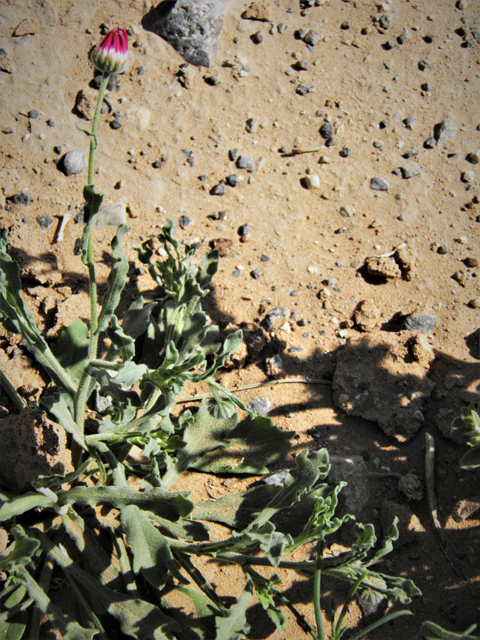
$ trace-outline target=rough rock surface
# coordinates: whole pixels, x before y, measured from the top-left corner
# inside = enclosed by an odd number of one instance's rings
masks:
[[[401,440],[411,438],[423,424],[424,418],[422,411],[424,402],[430,395],[435,384],[426,377],[426,369],[418,363],[409,362],[408,338],[385,332],[365,337],[356,341],[351,341],[338,353],[337,364],[333,381],[333,401],[348,414],[361,416],[366,419],[377,422],[384,432]]]
[[[0,467],[0,482],[3,487],[16,491],[24,491],[39,475],[65,474],[73,471],[71,453],[66,447],[67,439],[64,429],[51,421],[40,411],[32,409],[26,409],[19,415],[8,416],[0,421],[0,450],[2,454],[2,463]]]
[[[378,325],[380,313],[375,304],[370,300],[363,300],[356,306],[353,316],[353,320],[355,324],[361,331],[368,332],[374,330]]]
[[[218,50],[224,22],[225,4],[222,0],[165,0],[144,17],[143,25],[146,29],[159,35],[165,40],[188,62],[197,66],[210,67],[213,63]]]
[[[347,486],[345,486],[340,494],[340,501],[344,500],[344,505],[345,511],[359,518],[369,502],[370,498],[368,472],[367,466],[362,456],[355,455],[347,458],[335,456],[330,457],[331,470],[329,476],[329,480],[337,484],[342,481],[347,482]]]

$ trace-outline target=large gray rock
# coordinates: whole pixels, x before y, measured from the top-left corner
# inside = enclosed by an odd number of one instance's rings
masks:
[[[157,34],[165,40],[188,62],[197,66],[211,67],[218,50],[224,22],[225,10],[225,0],[164,0],[160,4],[143,17],[142,23],[145,29]]]

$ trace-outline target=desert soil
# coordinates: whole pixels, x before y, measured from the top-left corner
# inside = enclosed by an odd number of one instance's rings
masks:
[[[282,378],[324,379],[328,384],[292,383],[240,392],[245,403],[259,396],[270,399],[274,423],[292,433],[292,453],[282,466],[291,467],[298,451],[326,447],[332,456],[353,457],[364,471],[425,474],[425,432],[434,436],[437,501],[444,539],[459,573],[454,571],[435,538],[427,499],[407,502],[394,477],[363,476],[352,507],[361,521],[374,523],[380,539],[388,512],[400,515],[403,527],[399,545],[384,561],[382,570],[412,578],[424,594],[411,603],[412,615],[370,634],[370,640],[417,638],[422,622],[429,619],[457,632],[480,620],[479,520],[458,513],[457,501],[480,496],[478,473],[459,470],[458,462],[466,448],[448,438],[451,422],[469,402],[479,400],[479,170],[473,163],[479,149],[480,5],[474,0],[394,0],[390,3],[333,0],[303,11],[298,2],[283,0],[265,2],[267,23],[241,18],[249,1],[229,0],[219,52],[211,69],[189,66],[165,41],[142,28],[142,18],[153,5],[147,1],[4,0],[0,7],[0,228],[9,230],[10,252],[21,264],[25,298],[46,335],[53,338],[77,316],[88,319],[87,281],[82,261],[73,251],[82,227],[73,220],[80,210],[85,173],[66,177],[54,163],[67,151],[89,145],[78,129],[77,93],[90,90],[94,72],[87,53],[100,38],[102,24],[131,28],[129,63],[118,87],[106,96],[112,111],[101,117],[95,181],[108,203],[125,202],[131,228],[124,246],[132,267],[126,292],[130,299],[152,290],[133,249],[147,234],[159,232],[167,215],[176,222],[178,239],[228,240],[207,306],[211,318],[225,328],[235,325],[252,332],[264,326],[269,311],[281,305],[288,314],[265,331],[265,345],[219,377],[229,387]],[[46,384],[13,335],[1,332],[1,366],[24,395],[38,400]],[[192,474],[178,488],[193,488],[194,500],[206,500],[246,486],[247,482]],[[285,632],[279,636],[257,605],[250,611],[251,639],[307,638],[288,611]],[[313,625],[312,585],[302,576],[285,577],[285,588]],[[111,227],[95,232],[99,282],[106,282]],[[226,569],[211,571],[221,593],[236,597],[243,589],[240,575]],[[430,149],[424,144],[445,119],[457,125],[456,136]],[[435,325],[425,332],[405,329],[404,320],[413,312],[434,315]],[[404,242],[405,263],[398,254],[380,261],[383,275],[368,273],[366,259],[393,251]],[[238,169],[228,155],[233,148],[255,161],[254,170]],[[237,187],[226,186],[224,195],[211,195],[210,190],[232,173],[240,176]],[[319,42],[311,48],[295,34],[303,28],[319,33]],[[330,121],[338,144],[327,146],[318,129]],[[400,400],[414,411],[402,422],[391,408]],[[355,604],[349,615],[350,627],[361,628],[361,616]],[[398,168],[416,164],[421,172],[407,179]],[[371,178],[388,180],[387,191],[372,190]],[[70,213],[62,241],[56,240],[61,218]],[[363,404],[355,393],[367,390],[374,402]],[[379,19],[387,13],[394,17],[390,26],[382,29]],[[29,204],[15,204],[17,194],[29,194]],[[15,411],[4,394],[2,414]],[[182,215],[192,221],[183,230],[177,226]],[[121,128],[109,126],[117,110]],[[317,151],[291,156],[292,148]],[[250,36],[260,30],[264,39],[258,44]],[[345,594],[333,592],[336,603]]]

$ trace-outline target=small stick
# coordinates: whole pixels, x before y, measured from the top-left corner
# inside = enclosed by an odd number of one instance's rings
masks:
[[[306,149],[301,148],[297,147],[294,147],[290,153],[288,153],[283,155],[288,155],[293,156],[302,154],[307,153],[312,153],[320,151],[324,148],[322,147],[318,147]]]
[[[425,471],[427,498],[429,509],[436,536],[440,546],[444,554],[457,575],[464,581],[466,578],[462,571],[456,564],[447,547],[442,534],[442,527],[438,517],[437,502],[435,492],[434,467],[435,449],[434,439],[429,433],[425,433],[426,444],[425,461]]]
[[[390,252],[384,254],[378,255],[368,256],[368,258],[379,258],[390,257],[394,255],[398,250],[406,246],[407,242],[403,242]]]
[[[226,389],[231,392],[237,392],[262,387],[275,386],[279,384],[291,384],[295,383],[312,384],[322,384],[331,386],[332,382],[328,380],[320,379],[296,378],[284,378],[286,379],[281,379],[250,384]],[[206,393],[204,394],[197,394],[193,396],[184,397],[177,400],[177,404],[196,401],[212,397],[214,396],[210,393]]]
[[[55,242],[60,242],[63,240],[65,227],[70,218],[70,213],[66,213],[61,216],[63,217],[62,218],[56,235],[56,238]]]

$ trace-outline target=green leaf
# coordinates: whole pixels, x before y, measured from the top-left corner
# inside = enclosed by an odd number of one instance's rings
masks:
[[[20,525],[16,525],[9,531],[14,537],[14,545],[7,548],[0,556],[0,569],[9,572],[13,572],[24,565],[29,563],[39,546],[39,541],[26,535],[24,530]]]
[[[8,520],[13,517],[20,515],[32,509],[40,508],[46,508],[51,507],[55,504],[56,500],[50,496],[37,493],[29,492],[19,497],[3,502],[0,507],[0,522]]]
[[[43,352],[47,349],[47,345],[37,329],[33,315],[21,296],[22,286],[20,278],[20,270],[18,265],[6,252],[8,234],[5,230],[0,237],[0,319],[7,330],[22,335],[27,345],[33,346]]]
[[[325,448],[319,451],[309,453],[305,449],[296,457],[296,470],[290,472],[284,480],[282,488],[262,512],[257,517],[251,526],[259,525],[269,520],[277,511],[290,507],[294,502],[298,501],[303,494],[312,488],[319,478],[324,479],[328,474],[330,466],[328,462],[328,453]]]
[[[87,448],[85,442],[77,425],[73,418],[69,407],[63,395],[57,392],[42,399],[41,404],[58,422],[73,438],[85,451]]]
[[[27,625],[25,623],[17,622],[12,622],[4,621],[0,623],[0,640],[20,640],[23,636]]]
[[[460,461],[460,467],[466,469],[471,469],[480,466],[480,446],[475,446],[464,454]]]
[[[281,579],[275,574],[268,579],[259,574],[250,567],[245,566],[244,569],[252,579],[256,594],[260,603],[276,627],[279,634],[281,634],[285,625],[286,620],[284,615],[274,601],[274,597],[277,593],[274,585],[282,584]]]
[[[83,212],[84,223],[88,224],[93,216],[99,211],[102,205],[104,197],[103,193],[95,189],[94,185],[85,185],[83,190],[83,194],[85,201]],[[80,130],[86,132],[89,136],[93,135],[91,133],[80,129]]]
[[[143,510],[151,512],[161,517],[171,520],[176,520],[180,517],[187,517],[193,509],[193,503],[188,500],[186,492],[175,492],[157,488],[142,493],[127,487],[97,486],[93,487],[75,487],[67,491],[58,492],[59,505],[78,503],[89,504],[111,504],[114,508],[122,509],[130,505],[135,505]]]
[[[137,574],[141,571],[149,583],[160,591],[165,586],[169,574],[173,569],[173,558],[168,541],[150,522],[145,514],[137,507],[132,505],[123,508],[121,514],[121,522],[129,543],[133,549],[133,571]]]
[[[102,308],[98,318],[97,335],[106,330],[111,319],[120,301],[121,293],[126,283],[126,278],[129,267],[128,261],[126,256],[121,249],[121,241],[124,235],[129,231],[130,227],[125,224],[120,224],[111,243],[112,255],[115,260],[111,267],[110,273],[107,280],[108,288],[102,300]]]
[[[291,434],[276,427],[270,418],[259,416],[253,417],[247,416],[228,434],[228,443],[220,450],[209,453],[190,466],[205,472],[214,473],[231,472],[249,474],[265,474],[269,472],[267,466],[284,459],[290,448],[290,442]]]
[[[52,346],[52,351],[61,365],[68,370],[74,379],[79,380],[83,373],[84,365],[88,360],[88,347],[89,343],[88,336],[88,327],[79,317],[61,332],[56,344]]]
[[[250,601],[253,591],[253,582],[247,574],[247,583],[236,604],[232,605],[229,610],[227,617],[221,617],[217,616],[215,619],[216,625],[216,640],[244,640],[246,634],[249,632],[250,628],[246,621],[246,610]]]
[[[136,339],[146,331],[148,326],[150,323],[152,313],[158,302],[154,301],[145,304],[143,297],[140,297],[132,303],[126,313],[122,322],[122,328],[127,335],[135,339]]]
[[[122,632],[139,640],[173,640],[172,632],[180,630],[177,623],[167,616],[157,607],[148,602],[112,590],[104,586],[96,579],[76,565],[69,557],[64,555],[44,534],[38,532],[42,547],[50,554],[52,559],[69,575],[82,585],[93,601],[101,604],[109,614],[119,621]]]
[[[423,637],[427,640],[476,640],[480,640],[480,636],[474,636],[470,634],[476,629],[477,625],[472,625],[462,633],[449,632],[433,622],[423,622],[422,629]]]
[[[169,469],[162,479],[162,485],[166,488],[170,487],[183,472],[199,458],[203,457],[210,451],[226,445],[226,437],[231,430],[235,427],[238,421],[238,413],[227,419],[216,419],[209,413],[207,404],[203,401],[200,408],[184,431],[183,438],[186,444],[178,453],[177,461],[173,467]]]
[[[111,340],[113,347],[120,353],[123,360],[129,360],[135,356],[135,342],[134,338],[126,334],[122,326],[120,326],[118,319],[114,314],[110,320],[110,326],[107,328],[106,333],[107,337]]]
[[[30,575],[26,570],[20,570],[16,572],[16,578],[26,586],[29,594],[35,601],[40,610],[48,616],[65,640],[91,640],[99,631],[95,629],[85,629],[72,618],[60,610],[50,599],[34,579]]]

